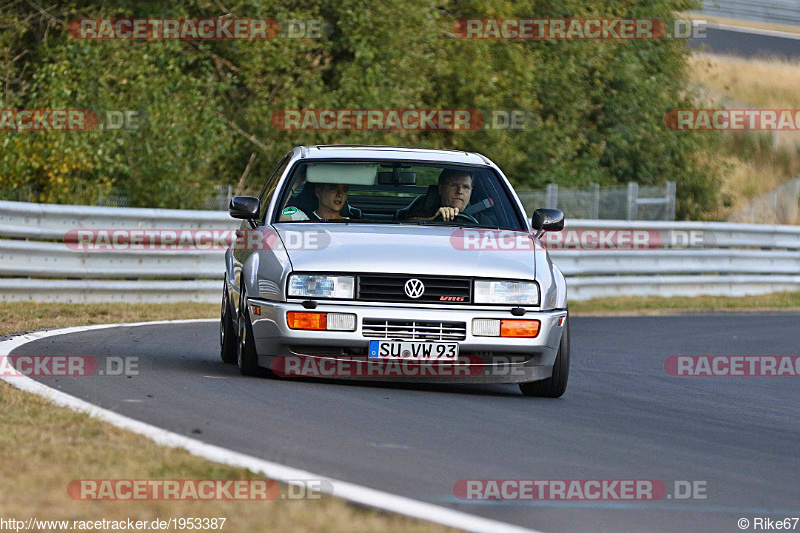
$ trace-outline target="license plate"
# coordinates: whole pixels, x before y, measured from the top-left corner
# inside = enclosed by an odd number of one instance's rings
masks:
[[[410,341],[385,341],[371,340],[369,346],[369,358],[380,359],[400,359],[423,360],[455,360],[458,356],[458,343],[453,343]]]

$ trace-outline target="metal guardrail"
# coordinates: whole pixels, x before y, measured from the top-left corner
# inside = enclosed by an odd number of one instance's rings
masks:
[[[550,249],[551,257],[567,278],[570,300],[580,300],[616,296],[695,296],[700,295],[741,296],[800,290],[800,226],[763,225],[709,222],[692,222],[567,220],[562,248]],[[580,234],[592,231],[604,231],[607,237],[613,231],[642,231],[657,245],[653,248],[635,249],[588,249],[570,248],[569,233]]]
[[[113,229],[117,228],[134,229],[213,229],[238,227],[226,212],[164,209],[79,206],[0,201],[0,237],[12,236],[25,237],[33,234],[42,239],[62,239],[67,231],[74,229]]]
[[[145,251],[119,250],[97,251],[72,251],[64,243],[27,241],[0,239],[0,277],[13,276],[22,276],[36,278],[79,278],[83,279],[104,278],[172,278],[213,279],[222,276],[224,252],[218,251],[151,250]]]
[[[788,25],[800,25],[800,5],[797,0],[704,0],[701,13],[709,15],[716,15],[724,17]]]
[[[240,223],[217,211],[189,211],[49,205],[0,201],[0,301],[143,302],[219,302],[224,268],[222,251],[187,250],[183,251],[151,250],[80,251],[70,248],[63,240],[71,229],[236,229]],[[567,220],[561,248],[551,248],[551,256],[567,277],[571,301],[614,296],[693,296],[703,294],[739,296],[800,289],[800,226],[750,225],[729,223],[590,220]],[[607,236],[620,231],[636,231],[648,233],[658,246],[642,249],[579,249],[580,237],[602,232]]]
[[[800,250],[800,226],[728,223],[724,222],[685,222],[598,220],[566,220],[566,229],[643,230],[657,231],[666,236],[665,240],[671,243],[670,238],[679,242],[694,232],[698,239],[702,240],[705,249],[728,248],[752,248],[767,249],[784,248],[792,250]]]
[[[176,280],[160,281],[138,280],[78,280],[72,279],[64,280],[20,279],[6,278],[0,279],[0,301],[27,301],[50,302],[93,303],[118,302],[123,303],[169,303],[184,302],[217,303],[221,300],[222,277],[218,280]]]
[[[216,302],[220,298],[224,268],[224,252],[197,250],[140,250],[76,251],[65,244],[65,238],[70,230],[157,229],[189,230],[194,229],[222,230],[239,228],[239,222],[230,218],[226,212],[57,205],[0,201],[0,301],[129,302]]]

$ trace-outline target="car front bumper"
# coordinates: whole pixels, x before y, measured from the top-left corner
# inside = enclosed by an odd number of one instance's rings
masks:
[[[250,297],[247,301],[260,367],[284,369],[287,361],[310,360],[312,364],[303,368],[327,369],[318,377],[378,381],[407,381],[437,383],[514,383],[535,381],[550,377],[565,323],[567,310],[529,311],[522,317],[512,316],[509,311],[486,308],[428,308],[397,305],[364,305],[321,303],[313,310],[306,309],[300,303],[275,301]],[[363,325],[365,319],[429,322],[462,322],[466,324],[465,339],[456,341],[459,346],[459,368],[454,369],[443,363],[367,359],[366,354],[370,340],[381,339],[364,336]],[[285,315],[290,311],[356,314],[355,331],[315,331],[290,329]],[[485,337],[472,335],[472,323],[475,318],[540,320],[539,332],[535,338]],[[260,316],[254,313],[253,306],[260,306]],[[342,365],[342,360],[354,362]]]

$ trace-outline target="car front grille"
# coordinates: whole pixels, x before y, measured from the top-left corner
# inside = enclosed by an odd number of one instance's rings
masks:
[[[362,322],[362,333],[364,337],[371,338],[420,340],[453,341],[464,340],[466,336],[466,322],[458,322],[421,321],[411,320],[389,320],[364,318]]]
[[[471,303],[472,297],[471,290],[472,284],[470,278],[424,276],[402,275],[359,275],[358,280],[358,287],[357,300],[372,301],[415,302],[455,304]],[[419,298],[412,298],[407,295],[404,288],[407,281],[413,279],[419,280],[424,286],[424,293]]]

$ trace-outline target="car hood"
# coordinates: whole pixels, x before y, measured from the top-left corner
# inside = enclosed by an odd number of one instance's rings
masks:
[[[303,223],[299,224],[276,224],[275,228],[283,240],[294,271],[402,273],[406,274],[493,277],[512,279],[533,279],[535,275],[535,253],[545,253],[542,249],[534,250],[533,241],[527,231],[489,230],[443,226],[374,224],[356,223]]]

